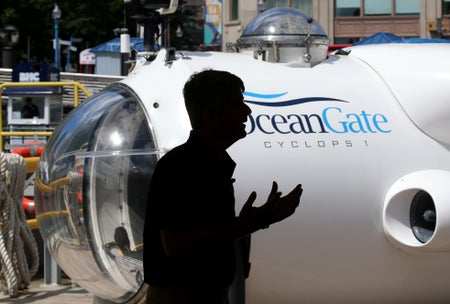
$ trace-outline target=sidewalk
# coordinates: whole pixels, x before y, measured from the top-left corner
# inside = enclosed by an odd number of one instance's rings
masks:
[[[62,284],[57,286],[49,285],[44,286],[43,283],[44,282],[43,278],[34,278],[27,290],[19,291],[18,297],[12,298],[0,291],[0,303],[23,304],[27,303],[38,304],[93,304],[93,295],[76,285],[72,285],[71,279],[63,279]]]

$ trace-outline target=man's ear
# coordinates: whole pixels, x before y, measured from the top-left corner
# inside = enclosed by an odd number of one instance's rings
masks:
[[[218,117],[218,111],[214,111],[213,109],[207,109],[202,112],[202,117],[204,126],[205,125],[210,125],[216,121]]]

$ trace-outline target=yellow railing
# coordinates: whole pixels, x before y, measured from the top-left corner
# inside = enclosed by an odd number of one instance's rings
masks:
[[[79,104],[79,91],[82,91],[89,98],[91,94],[81,83],[73,81],[62,81],[60,82],[9,82],[0,84],[0,101],[2,94],[4,88],[11,87],[56,87],[73,86],[74,96],[74,107],[77,107]],[[33,131],[25,132],[3,131],[3,122],[2,107],[0,107],[0,149],[3,149],[3,138],[11,136],[43,136],[47,137],[51,136],[52,132],[50,131]]]
[[[86,97],[90,97],[91,93],[80,83],[73,81],[66,81],[62,82],[9,82],[0,84],[0,102],[3,90],[8,87],[56,87],[73,86],[74,98],[74,107],[77,107],[79,104],[79,91],[82,91]],[[40,132],[36,131],[25,132],[21,131],[17,132],[11,131],[3,131],[3,118],[2,107],[0,107],[0,149],[3,149],[3,138],[10,136],[44,136],[49,137],[53,133],[49,131],[44,131]],[[25,159],[28,173],[34,172],[38,166],[39,157],[31,157]],[[37,219],[28,219],[27,222],[31,229],[38,229]]]

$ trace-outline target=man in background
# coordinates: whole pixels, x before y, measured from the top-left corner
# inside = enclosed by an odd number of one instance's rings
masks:
[[[37,106],[33,103],[31,98],[29,97],[28,96],[25,100],[25,104],[22,106],[21,111],[21,117],[24,118],[30,118],[39,117],[39,110]]]

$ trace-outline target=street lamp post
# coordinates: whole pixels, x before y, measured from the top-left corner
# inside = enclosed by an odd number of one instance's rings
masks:
[[[52,16],[54,21],[55,43],[54,42],[55,52],[55,68],[59,70],[59,36],[58,29],[59,31],[58,24],[59,20],[61,17],[61,11],[58,6],[56,3],[52,12]]]
[[[55,260],[51,255],[47,247],[45,247],[44,252],[44,284],[49,285],[61,285],[61,270]],[[59,71],[59,46],[58,23],[59,19],[61,16],[61,11],[56,3],[51,14],[54,20],[55,44],[54,42],[55,52],[55,68]]]

